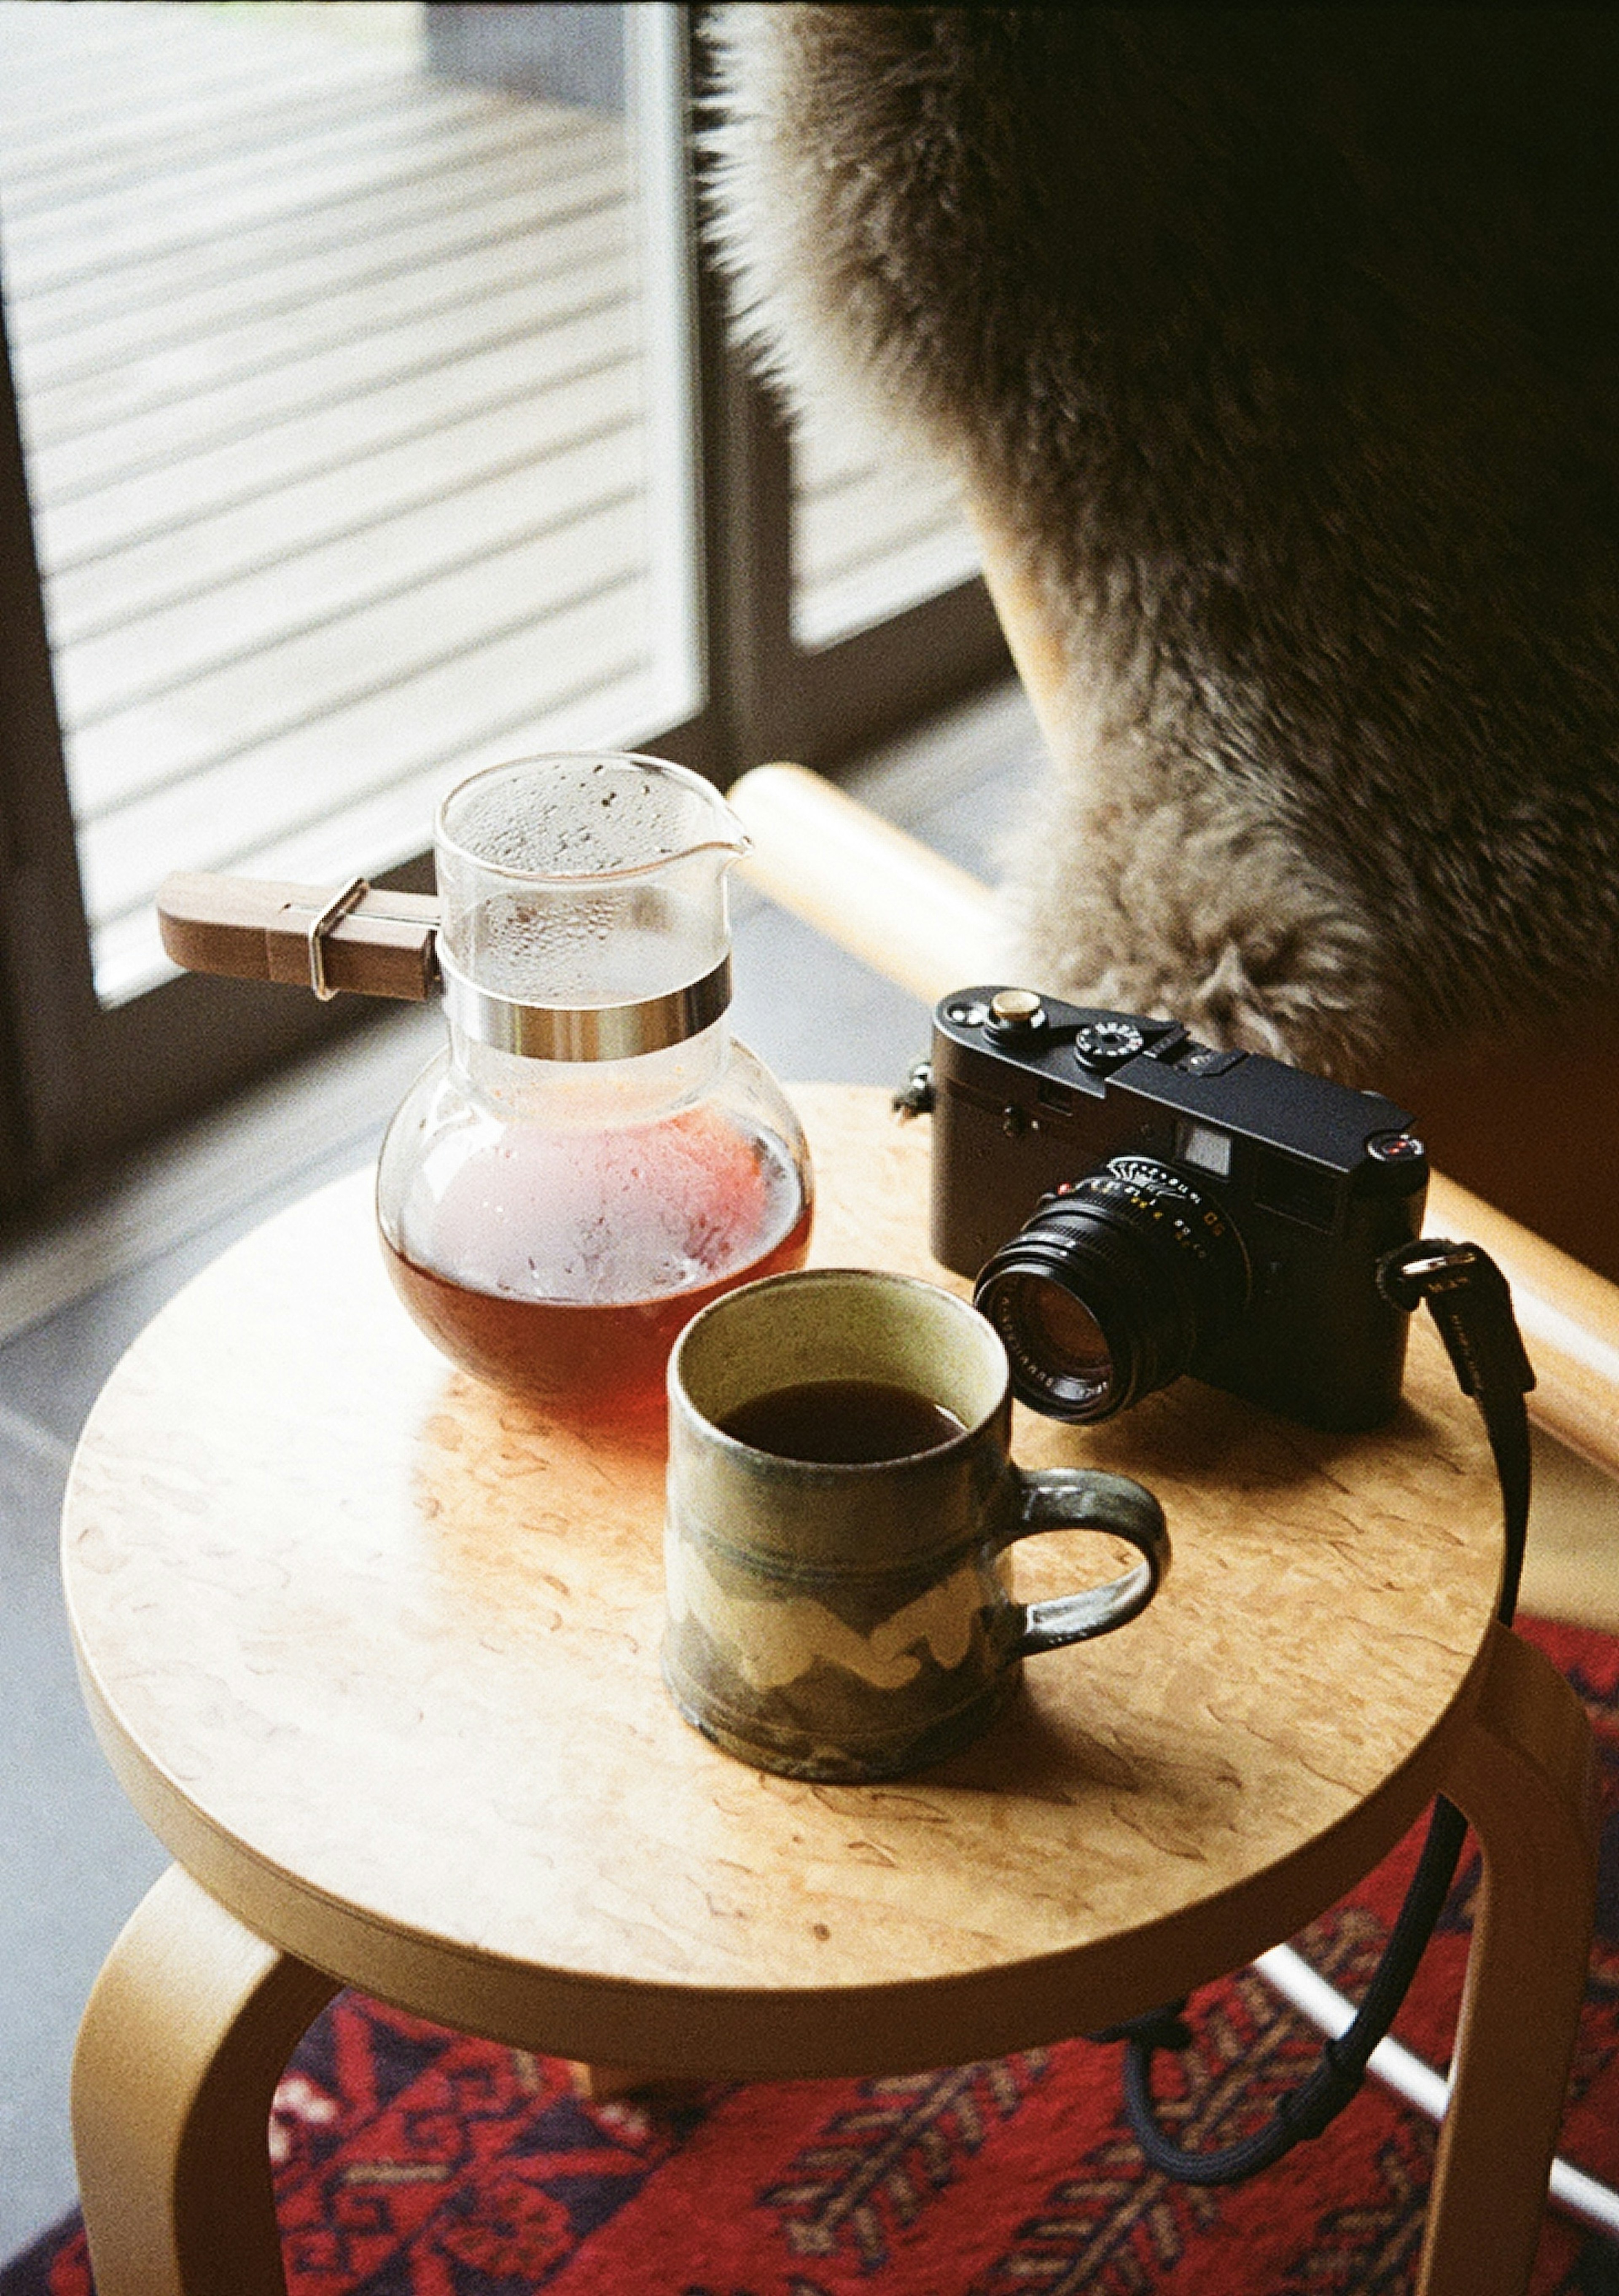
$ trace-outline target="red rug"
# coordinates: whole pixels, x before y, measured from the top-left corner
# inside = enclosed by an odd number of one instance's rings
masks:
[[[290,2296],[1393,2296],[1413,2286],[1434,2140],[1430,2127],[1370,2082],[1327,2136],[1246,2186],[1204,2194],[1147,2172],[1120,2111],[1119,2049],[1072,2041],[1006,2060],[901,2079],[716,2087],[592,2107],[575,2100],[561,2064],[457,2036],[349,1993],[311,2028],[277,2094],[272,2135]],[[1608,2184],[1619,2177],[1619,1642],[1531,1622],[1523,1628],[1568,1674],[1590,1707],[1602,1758],[1606,1824],[1599,1928],[1561,2149]],[[1234,2135],[1314,2059],[1317,2037],[1250,1972],[1199,1996],[1175,2112],[1190,2140],[1205,2144]],[[1319,1967],[1352,1992],[1372,1967],[1415,1856],[1415,1838],[1299,1941]],[[1433,2062],[1447,2055],[1479,1870],[1469,1855],[1398,2031]],[[1533,2284],[1537,2296],[1619,2296],[1619,2249],[1549,2210]],[[92,2296],[83,2235],[75,2220],[0,2275],[0,2296]]]

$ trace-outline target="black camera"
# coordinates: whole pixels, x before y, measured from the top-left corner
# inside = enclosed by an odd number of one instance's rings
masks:
[[[1382,1423],[1398,1404],[1409,1318],[1378,1288],[1379,1258],[1419,1234],[1429,1168],[1409,1115],[1380,1095],[1355,1091],[1258,1054],[1211,1048],[1174,1022],[1072,1006],[1019,988],[956,990],[935,1008],[930,1086],[933,1112],[932,1250],[946,1267],[977,1278],[975,1302],[1001,1332],[1021,1398],[1046,1414],[1076,1422],[1105,1418],[1186,1372],[1314,1427],[1352,1431]]]

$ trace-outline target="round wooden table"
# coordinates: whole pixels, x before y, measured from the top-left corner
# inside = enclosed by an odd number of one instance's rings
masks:
[[[1362,1876],[1442,1785],[1481,1831],[1487,1884],[1429,2230],[1425,2288],[1472,2296],[1525,2284],[1583,1981],[1594,1872],[1584,1716],[1555,1671],[1492,1621],[1500,1558],[1500,1503],[1480,1429],[1426,1324],[1414,1330],[1405,1403],[1392,1427],[1368,1438],[1316,1434],[1187,1382],[1098,1430],[1071,1430],[1019,1414],[1017,1456],[1114,1467],[1148,1482],[1165,1505],[1176,1560],[1159,1602],[1115,1637],[1029,1662],[1023,1693],[977,1747],[916,1778],[878,1788],[825,1787],[754,1772],[685,1725],[661,1685],[662,1458],[658,1437],[571,1428],[451,1372],[403,1316],[382,1269],[366,1175],[284,1212],[220,1259],[161,1313],[114,1373],[84,1432],[64,1511],[66,1587],[87,1702],[119,1780],[177,1860],[116,1946],[86,2013],[74,2086],[81,2179],[100,2296],[249,2296],[282,2288],[263,2136],[271,2088],[300,2030],[341,1981],[435,2019],[571,2058],[700,2074],[815,2075],[916,2069],[988,2056],[1118,2021],[1241,1964],[1300,1927]],[[925,1251],[927,1125],[898,1126],[878,1092],[822,1086],[800,1092],[820,1186],[813,1258],[940,1275]],[[1078,1533],[1022,1545],[1009,1567],[1027,1596],[1119,1566]]]

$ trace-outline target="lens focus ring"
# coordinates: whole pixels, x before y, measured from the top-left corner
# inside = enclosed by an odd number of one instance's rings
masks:
[[[974,1298],[1007,1344],[1015,1390],[1023,1401],[1048,1415],[1081,1423],[1106,1417],[1174,1379],[1229,1328],[1247,1299],[1246,1255],[1223,1212],[1178,1174],[1149,1159],[1124,1157],[1045,1199],[1023,1230],[990,1258],[980,1275]]]

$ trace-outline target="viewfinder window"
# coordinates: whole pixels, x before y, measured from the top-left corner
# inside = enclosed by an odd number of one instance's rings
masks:
[[[1188,1119],[1183,1119],[1178,1127],[1176,1153],[1179,1160],[1222,1179],[1229,1177],[1231,1160],[1231,1141],[1229,1136],[1213,1128]]]

